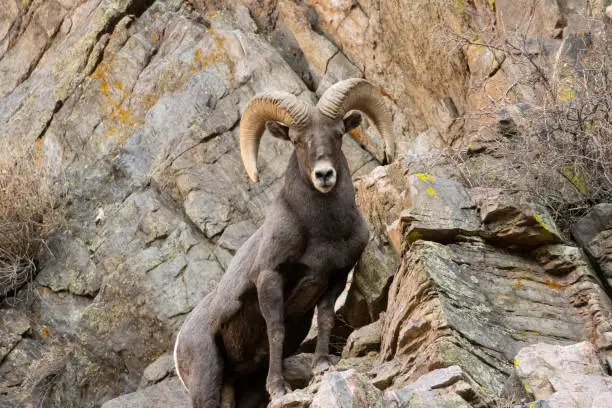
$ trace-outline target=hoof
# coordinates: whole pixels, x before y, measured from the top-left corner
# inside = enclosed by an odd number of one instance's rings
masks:
[[[282,379],[277,380],[269,382],[266,387],[267,390],[270,396],[271,400],[275,400],[293,391],[292,390],[287,383]]]
[[[312,371],[313,375],[317,375],[322,373],[328,370],[332,365],[331,361],[328,355],[325,357],[321,357],[315,358],[313,362]]]

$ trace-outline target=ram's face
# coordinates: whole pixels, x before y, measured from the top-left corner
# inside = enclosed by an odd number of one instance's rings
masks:
[[[307,178],[315,189],[322,193],[328,193],[333,190],[339,177],[338,173],[343,167],[344,156],[341,149],[342,145],[342,138],[344,134],[359,125],[361,118],[358,113],[353,113],[345,119],[331,119],[319,112],[315,109],[308,127],[302,128],[291,128],[275,123],[268,125],[268,129],[276,136],[289,139],[293,144],[302,174]]]

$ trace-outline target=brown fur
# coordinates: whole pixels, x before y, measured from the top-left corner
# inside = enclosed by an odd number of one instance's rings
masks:
[[[329,366],[329,338],[334,320],[334,302],[345,285],[348,273],[358,260],[368,241],[369,233],[365,222],[355,202],[354,190],[347,162],[341,150],[343,134],[359,124],[359,114],[353,114],[343,121],[329,119],[315,110],[310,127],[299,130],[268,122],[268,128],[274,136],[290,140],[296,149],[289,162],[282,191],[272,203],[264,223],[237,252],[217,288],[201,301],[184,323],[175,347],[175,361],[179,375],[190,393],[195,408],[215,408],[233,405],[225,389],[230,384],[235,388],[236,406],[244,406],[262,396],[254,378],[267,368],[266,388],[273,399],[290,391],[282,376],[282,358],[295,352],[309,330],[314,310],[317,305],[319,331],[313,367],[319,370]],[[313,186],[317,163],[331,164],[335,175],[335,183],[329,192],[323,193]]]

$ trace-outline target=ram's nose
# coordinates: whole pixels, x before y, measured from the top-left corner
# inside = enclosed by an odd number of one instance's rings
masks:
[[[335,186],[336,180],[336,171],[332,165],[327,162],[322,163],[318,163],[313,170],[312,175],[313,183],[316,189],[324,193],[329,192]]]

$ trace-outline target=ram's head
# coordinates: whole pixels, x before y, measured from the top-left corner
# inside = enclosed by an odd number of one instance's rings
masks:
[[[368,116],[386,143],[386,158],[394,157],[394,147],[391,115],[384,102],[380,89],[363,79],[350,79],[340,82],[329,88],[322,96],[315,107],[298,99],[294,95],[281,91],[263,92],[252,98],[243,114],[240,127],[240,144],[243,163],[251,181],[258,182],[257,157],[260,140],[266,126],[272,135],[292,141],[302,174],[320,193],[329,193],[334,187],[344,159],[341,149],[342,136],[360,124],[361,116],[355,112],[346,114],[354,110],[363,112]]]

